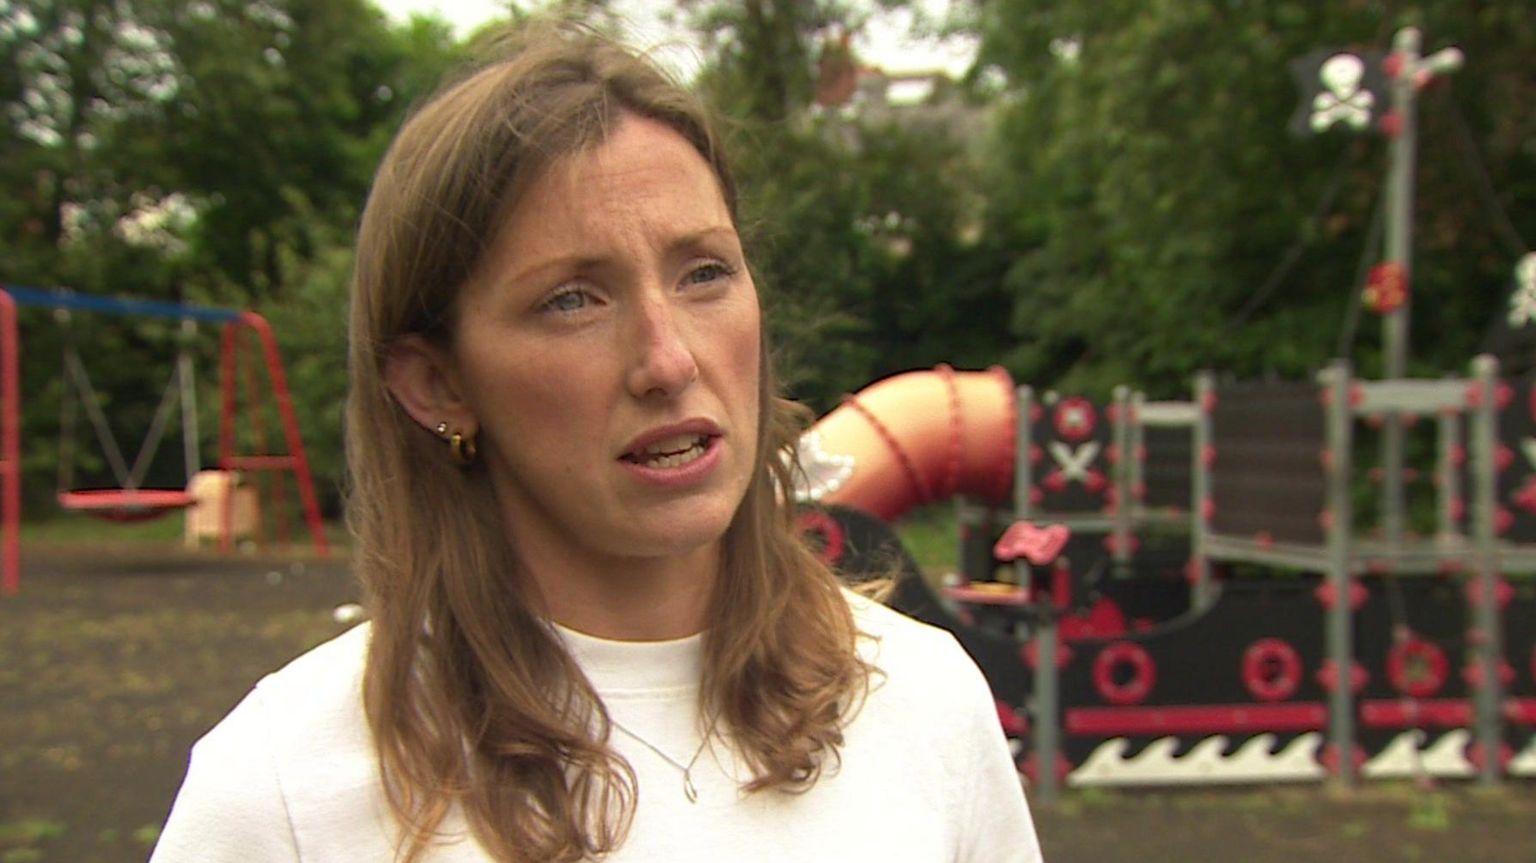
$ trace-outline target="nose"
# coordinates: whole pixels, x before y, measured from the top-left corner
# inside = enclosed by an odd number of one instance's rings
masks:
[[[664,397],[673,398],[681,394],[699,376],[699,369],[687,334],[679,325],[675,311],[663,297],[646,297],[637,305],[634,360],[627,374],[627,387],[636,398]]]

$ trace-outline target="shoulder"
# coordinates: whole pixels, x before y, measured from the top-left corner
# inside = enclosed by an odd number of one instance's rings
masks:
[[[365,623],[307,652],[259,682],[247,701],[262,713],[266,731],[265,747],[286,801],[301,829],[306,817],[316,811],[330,812],[348,802],[365,802],[380,785],[374,748],[363,705],[363,680],[371,628]]]
[[[299,736],[333,736],[360,716],[361,679],[367,651],[368,625],[363,624],[299,656],[281,669],[263,678],[237,706],[193,747],[193,760],[218,758],[253,759],[258,753],[275,758]]]
[[[361,688],[369,631],[366,623],[318,646],[262,680],[231,712],[193,746],[187,774],[166,825],[156,859],[183,860],[166,850],[194,842],[208,855],[210,836],[237,855],[228,859],[276,860],[290,858],[276,853],[241,858],[239,849],[264,848],[280,841],[295,852],[308,844],[316,814],[359,826],[376,821],[377,766],[362,707]],[[217,855],[200,859],[225,860]]]
[[[295,708],[306,725],[329,714],[349,712],[360,696],[363,671],[366,664],[370,624],[363,623],[302,654],[277,671],[260,680],[254,689],[266,704],[289,715],[287,708]]]
[[[904,702],[976,709],[977,704],[991,706],[990,690],[975,663],[950,632],[910,618],[875,601],[851,592],[846,593],[860,637],[860,655],[878,671],[871,688]]]
[[[361,691],[363,670],[366,663],[369,625],[364,623],[312,649],[260,680],[248,695],[194,746],[193,759],[220,756],[252,758],[258,753],[274,759],[281,768],[284,757],[293,757],[295,747],[333,749],[337,744],[357,735],[362,719]]]
[[[926,811],[941,812],[954,831],[957,861],[1011,861],[1039,863],[1041,856],[1023,790],[997,715],[996,700],[979,669],[950,632],[912,620],[867,598],[849,594],[849,602],[862,636],[861,652],[876,669],[868,699],[850,734],[888,761],[902,763],[907,781],[917,780],[934,802]]]
[[[944,672],[975,665],[949,631],[915,620],[876,601],[850,591],[845,591],[861,641],[861,651],[867,661],[881,667],[885,664],[915,665],[917,669]]]

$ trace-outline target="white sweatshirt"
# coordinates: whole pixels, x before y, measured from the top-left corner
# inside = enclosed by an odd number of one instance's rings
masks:
[[[609,859],[616,863],[718,861],[880,861],[886,863],[1030,863],[1041,860],[1034,830],[986,682],[952,636],[851,596],[859,628],[876,638],[865,640],[866,657],[884,672],[845,733],[845,744],[814,787],[805,794],[738,791],[747,773],[718,735],[702,752],[691,773],[699,799],[689,802],[681,770],[618,729],[610,743],[632,766],[638,778],[638,803],[629,837]],[[389,814],[360,697],[368,628],[366,623],[305,654],[264,680],[193,748],[189,770],[150,863],[238,863],[390,861],[398,832]],[[647,643],[607,641],[561,629],[561,636],[617,722],[685,765],[704,740],[696,718],[703,638]],[[481,863],[489,860],[456,812],[442,828],[449,837],[426,857],[432,863]]]

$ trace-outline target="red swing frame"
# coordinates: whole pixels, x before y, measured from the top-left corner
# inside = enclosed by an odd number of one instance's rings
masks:
[[[226,471],[271,472],[280,494],[282,476],[292,473],[315,553],[324,558],[329,553],[311,472],[292,405],[290,391],[270,324],[256,312],[184,306],[168,303],[51,292],[0,284],[0,595],[16,594],[20,586],[20,398],[16,304],[80,308],[119,314],[194,318],[222,323],[220,389],[219,468]],[[129,515],[115,520],[133,520],[131,503],[142,504],[145,518],[172,506],[184,506],[192,502],[189,494],[174,490],[103,490],[64,492],[59,499],[67,506],[102,516],[107,509],[122,510]],[[268,452],[260,415],[254,363],[246,363],[242,333],[254,332],[282,428],[287,453]],[[232,526],[234,494],[226,494],[220,515],[220,551],[228,553],[233,547]],[[252,426],[257,452],[240,452],[235,426],[242,418]],[[279,542],[286,541],[285,524],[279,519]],[[239,391],[244,381],[245,397],[243,406]]]

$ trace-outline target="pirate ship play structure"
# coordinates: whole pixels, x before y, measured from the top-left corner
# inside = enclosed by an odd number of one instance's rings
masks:
[[[1478,358],[1460,378],[1411,379],[1404,377],[1415,89],[1460,62],[1454,51],[1419,57],[1417,32],[1404,30],[1384,63],[1394,109],[1383,116],[1393,147],[1386,261],[1374,271],[1366,299],[1385,318],[1386,379],[1360,380],[1342,360],[1304,382],[1227,383],[1202,375],[1186,402],[1151,402],[1125,388],[1109,404],[1015,387],[1003,370],[911,372],[874,384],[822,419],[801,439],[803,526],[830,560],[855,577],[902,565],[893,604],[952,630],[978,661],[995,690],[999,714],[1042,798],[1068,785],[1125,785],[1403,777],[1536,778],[1536,381],[1501,379],[1492,358]],[[911,507],[958,496],[966,500],[961,582],[936,589],[922,579],[886,525]],[[1361,91],[1364,59],[1319,57],[1321,82],[1305,126],[1364,125],[1378,99]],[[1528,307],[1535,285],[1518,287],[1510,321]],[[1518,270],[1536,282],[1536,259],[1528,256]],[[1375,467],[1356,468],[1364,451],[1380,457]],[[1367,502],[1355,490],[1368,481],[1377,487]],[[1433,529],[1412,531],[1415,514]]]
[[[885,572],[902,551],[883,519],[899,517],[902,507],[963,492],[1001,515],[1012,489],[1012,519],[1068,527],[1074,538],[1054,554],[1049,531],[969,525],[968,582],[935,591],[907,561],[893,603],[957,633],[992,681],[1004,726],[1025,745],[1020,764],[1041,784],[1143,784],[1321,779],[1326,776],[1536,777],[1536,587],[1536,570],[1536,385],[1497,380],[1487,359],[1462,379],[1361,382],[1339,363],[1311,383],[1215,383],[1207,376],[1190,402],[1153,404],[1125,391],[1110,405],[1013,389],[1003,373],[917,372],[882,381],[825,418],[801,441],[808,481],[801,495],[822,504],[802,519],[830,561],[855,574]],[[1409,472],[1410,485],[1432,485],[1439,525],[1431,536],[1356,531],[1352,482],[1356,445],[1380,431],[1388,415],[1424,418],[1437,443],[1433,468]],[[1264,570],[1217,578],[1219,567],[1260,564]],[[1033,566],[1022,558],[1031,546],[1048,546]],[[1004,563],[1017,567],[1014,579],[994,580]]]

